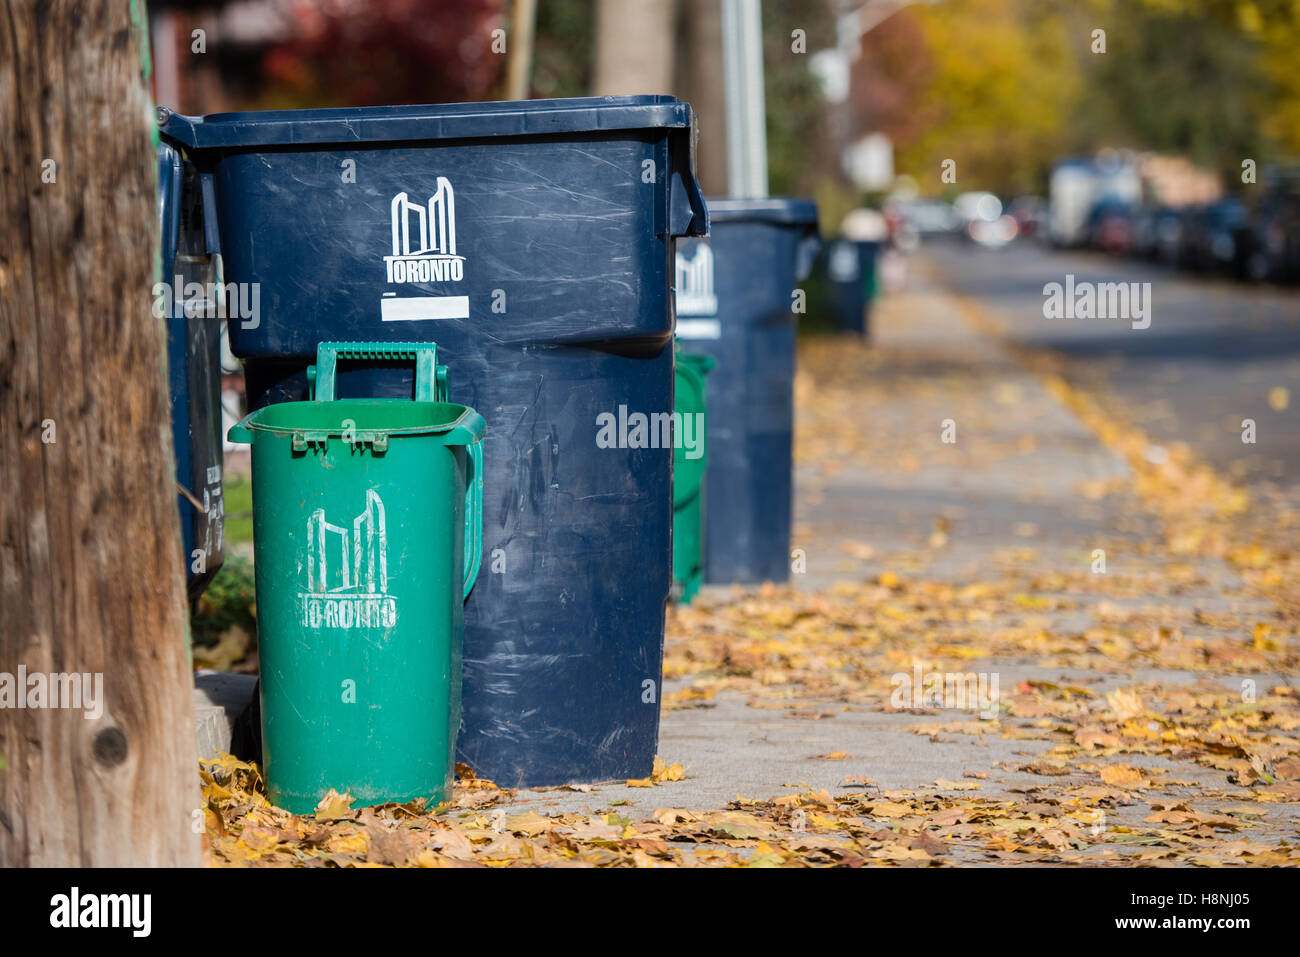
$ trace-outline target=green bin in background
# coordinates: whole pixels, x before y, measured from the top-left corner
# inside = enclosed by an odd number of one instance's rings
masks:
[[[269,800],[293,813],[310,813],[329,789],[353,795],[355,807],[425,798],[432,804],[448,798],[460,717],[462,605],[476,579],[481,557],[482,468],[479,447],[486,426],[477,411],[445,400],[445,374],[432,343],[320,343],[314,372],[315,400],[268,404],[230,429],[230,440],[252,445],[254,550],[259,633],[264,772]],[[415,360],[415,399],[335,399],[335,369],[339,359],[388,364]]]
[[[695,449],[688,448],[686,441],[675,443],[673,485],[673,593],[681,603],[689,603],[698,591],[703,573],[703,483],[707,462],[704,425],[707,412],[706,375],[714,367],[714,359],[707,355],[678,352],[676,356],[675,407],[684,436],[694,439]],[[688,426],[687,415],[697,416]]]

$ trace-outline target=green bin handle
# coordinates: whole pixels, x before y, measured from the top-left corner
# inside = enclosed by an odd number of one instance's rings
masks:
[[[467,599],[475,584],[480,570],[482,554],[483,508],[483,480],[482,443],[480,438],[469,445],[467,450],[472,473],[467,483],[465,509],[465,576],[463,588],[463,599]]]
[[[318,344],[317,364],[309,367],[307,373],[316,401],[331,401],[335,399],[336,366],[339,359],[360,360],[413,360],[416,366],[415,383],[415,401],[447,401],[447,369],[437,364],[437,345],[429,342],[389,342],[327,341]]]
[[[389,342],[329,341],[318,343],[317,364],[308,369],[308,378],[316,401],[332,401],[335,397],[336,368],[338,359],[359,360],[387,360],[410,359],[416,363],[415,401],[447,401],[447,369],[437,364],[437,345],[429,342]],[[480,570],[482,554],[482,518],[483,478],[481,429],[477,433],[468,428],[465,438],[471,470],[466,489],[465,510],[465,578],[463,584],[463,598],[468,598]]]
[[[462,445],[466,447],[470,469],[465,491],[464,564],[463,598],[467,599],[475,584],[480,570],[482,554],[483,496],[482,440],[486,427],[482,415],[472,410],[468,410],[446,436],[447,445]]]

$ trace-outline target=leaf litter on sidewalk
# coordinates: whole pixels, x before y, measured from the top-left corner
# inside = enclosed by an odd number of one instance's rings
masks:
[[[946,866],[984,862],[1014,864],[1300,866],[1300,691],[1290,682],[1300,664],[1296,518],[1283,504],[1248,500],[1179,450],[1155,464],[1144,459],[1144,440],[1045,368],[1049,391],[1134,466],[1130,482],[1080,484],[1085,499],[1128,491],[1161,521],[1161,535],[1138,546],[1151,563],[1147,575],[1096,575],[1035,566],[1028,546],[981,581],[947,582],[922,578],[924,558],[816,592],[767,585],[704,598],[669,613],[664,661],[665,711],[710,707],[721,694],[742,695],[751,707],[831,722],[846,711],[900,711],[892,676],[904,673],[964,674],[989,664],[1025,663],[1093,679],[1025,680],[999,691],[992,715],[943,708],[943,700],[902,702],[919,739],[996,737],[1042,741],[1047,750],[1004,767],[1041,783],[1012,788],[1012,797],[983,793],[984,769],[910,789],[881,789],[839,748],[816,757],[847,766],[839,794],[804,789],[778,796],[740,796],[720,808],[674,807],[673,788],[690,770],[658,759],[651,778],[625,782],[654,798],[654,809],[633,815],[616,806],[551,816],[511,809],[513,794],[461,767],[451,801],[353,809],[350,795],[328,794],[314,815],[294,815],[268,804],[258,768],[225,755],[201,765],[208,861],[219,866],[627,867]],[[901,385],[898,357],[839,341],[801,349],[797,394],[802,426],[796,457],[827,482],[847,469],[887,464],[904,477],[928,466],[927,452],[898,429],[868,430],[844,408],[869,403]],[[968,420],[982,411],[961,372],[905,378],[916,399],[939,408],[963,400]],[[1239,590],[1226,607],[1198,608],[1186,596],[1216,588],[1195,559],[1210,553],[1240,574]],[[962,447],[970,468],[1031,449],[1036,441],[1029,428]],[[1025,413],[1021,387],[999,382],[983,414]],[[870,543],[846,542],[843,551],[860,562],[886,560]],[[954,529],[941,519],[926,542],[931,551],[946,548]],[[1187,681],[1141,679],[1151,673],[1184,672]],[[895,366],[882,384],[872,372]]]

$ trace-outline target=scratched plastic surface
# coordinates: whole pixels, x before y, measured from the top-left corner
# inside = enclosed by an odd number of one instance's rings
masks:
[[[796,324],[792,293],[809,272],[819,244],[815,203],[796,199],[759,200],[708,200],[712,230],[708,240],[688,240],[679,245],[679,273],[685,273],[678,294],[678,328],[683,350],[708,355],[717,360],[708,380],[708,467],[705,479],[705,583],[787,581],[790,573],[793,401]],[[711,281],[696,264],[705,244],[712,261]],[[689,289],[702,282],[707,289]]]
[[[673,392],[671,281],[673,236],[706,233],[707,214],[692,172],[690,107],[670,97],[652,96],[170,118],[162,134],[183,144],[208,176],[228,282],[259,282],[262,314],[255,329],[231,323],[231,347],[244,361],[252,407],[304,398],[307,367],[320,339],[436,341],[449,373],[449,399],[475,408],[486,418],[483,570],[465,608],[463,718],[458,745],[460,759],[507,787],[646,776],[657,746],[664,608],[669,593],[672,448],[597,447],[599,414],[671,412]],[[410,397],[410,372],[377,363],[339,369],[339,396]]]

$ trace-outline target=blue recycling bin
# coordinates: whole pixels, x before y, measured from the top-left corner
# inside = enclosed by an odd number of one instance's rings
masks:
[[[157,150],[159,165],[158,192],[161,233],[161,277],[155,300],[156,313],[168,324],[168,372],[178,500],[189,599],[197,599],[224,561],[224,515],[220,389],[220,318],[208,315],[207,304],[216,284],[216,265],[206,247],[196,171],[171,144],[160,142]],[[199,295],[187,295],[184,288],[194,282],[191,292]]]
[[[679,242],[676,258],[677,337],[692,351],[712,356],[717,362],[710,376],[707,439],[709,462],[704,484],[709,509],[705,518],[704,583],[750,583],[788,580],[790,570],[793,404],[798,283],[809,276],[819,245],[816,204],[804,199],[708,200],[712,233],[708,239]]]
[[[875,241],[856,241],[840,237],[829,243],[820,261],[832,289],[831,304],[836,326],[844,331],[865,336],[869,335],[871,306],[875,293],[876,260],[880,244]]]
[[[435,341],[450,373],[449,398],[484,415],[483,570],[464,610],[463,708],[457,755],[480,774],[508,787],[647,776],[657,748],[664,614],[671,584],[673,327],[669,290],[674,237],[707,233],[708,215],[693,173],[693,115],[690,106],[666,95],[396,107],[257,112],[166,118],[161,133],[195,158],[217,221],[227,282],[259,284],[260,321],[229,323],[231,348],[244,362],[250,409],[307,396],[307,371],[320,340]],[[339,396],[410,397],[413,386],[410,368],[369,361],[342,367],[336,380]]]

